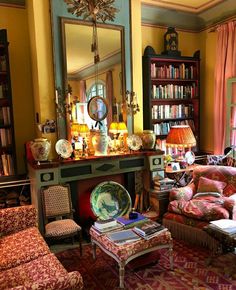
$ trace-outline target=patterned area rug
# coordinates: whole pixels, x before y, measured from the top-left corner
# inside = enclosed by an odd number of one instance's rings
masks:
[[[175,241],[174,246],[174,271],[169,271],[169,265],[168,252],[165,248],[157,252],[140,257],[135,260],[130,262],[126,267],[125,278],[125,289],[129,289],[142,290],[146,289],[150,290],[154,289],[167,290],[189,290],[187,289],[196,290],[210,289],[225,290],[236,290],[236,255],[232,254],[223,255],[214,259],[211,265],[207,267],[206,262],[209,257],[209,251],[200,247],[190,246],[181,241]],[[83,248],[83,256],[80,258],[79,248],[64,251],[56,254],[61,262],[68,271],[78,270],[83,276],[85,290],[106,290],[119,289],[118,265],[114,260],[97,248],[97,258],[94,262],[90,245],[85,245]]]

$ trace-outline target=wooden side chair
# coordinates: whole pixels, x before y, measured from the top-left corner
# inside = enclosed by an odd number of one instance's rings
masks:
[[[72,241],[72,245],[74,242],[74,238],[77,234],[79,237],[80,249],[80,253],[82,256],[82,243],[81,245],[82,237],[82,233],[81,228],[73,219],[73,213],[72,206],[70,189],[69,185],[54,185],[50,186],[41,188],[42,201],[44,217],[45,231],[44,235],[45,239],[49,241],[54,240],[63,239],[71,237]]]

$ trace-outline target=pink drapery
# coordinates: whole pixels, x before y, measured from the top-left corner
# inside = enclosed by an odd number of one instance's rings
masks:
[[[107,124],[108,128],[112,121],[112,112],[113,94],[113,79],[112,70],[111,72],[110,70],[106,72],[106,98],[108,103],[108,107]]]
[[[87,102],[86,97],[86,82],[85,80],[81,80],[80,83],[80,102]]]
[[[230,21],[230,22],[220,25],[216,28],[217,34],[216,55],[217,57],[216,62],[215,73],[214,88],[215,92],[214,95],[214,154],[222,154],[225,148],[226,126],[230,126],[226,122],[226,115],[227,93],[227,79],[236,76],[236,21]],[[231,123],[236,124],[236,112],[235,109],[232,115]],[[231,136],[231,140],[236,140],[236,135],[235,133]]]

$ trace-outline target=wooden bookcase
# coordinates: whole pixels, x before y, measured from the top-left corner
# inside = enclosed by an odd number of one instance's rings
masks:
[[[7,35],[7,31],[3,28],[0,32],[0,180],[2,176],[12,176],[16,174],[16,159],[15,150],[14,127],[13,115],[12,100],[11,83],[10,72],[9,59]]]
[[[170,127],[174,125],[187,124],[192,128],[197,141],[197,145],[194,151],[198,151],[199,147],[199,119],[200,115],[199,110],[200,86],[200,54],[198,50],[193,57],[176,57],[163,55],[151,54],[150,55],[146,49],[143,58],[143,107],[144,129],[154,130],[157,140],[162,150],[165,150],[165,140],[170,129]]]

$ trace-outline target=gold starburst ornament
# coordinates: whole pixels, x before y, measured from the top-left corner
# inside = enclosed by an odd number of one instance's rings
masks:
[[[83,19],[91,18],[93,21],[100,20],[103,22],[108,21],[106,20],[114,21],[115,17],[115,15],[119,10],[112,5],[116,1],[114,0],[64,0],[65,4],[66,2],[68,6],[68,12],[69,12],[78,17],[83,15]]]

